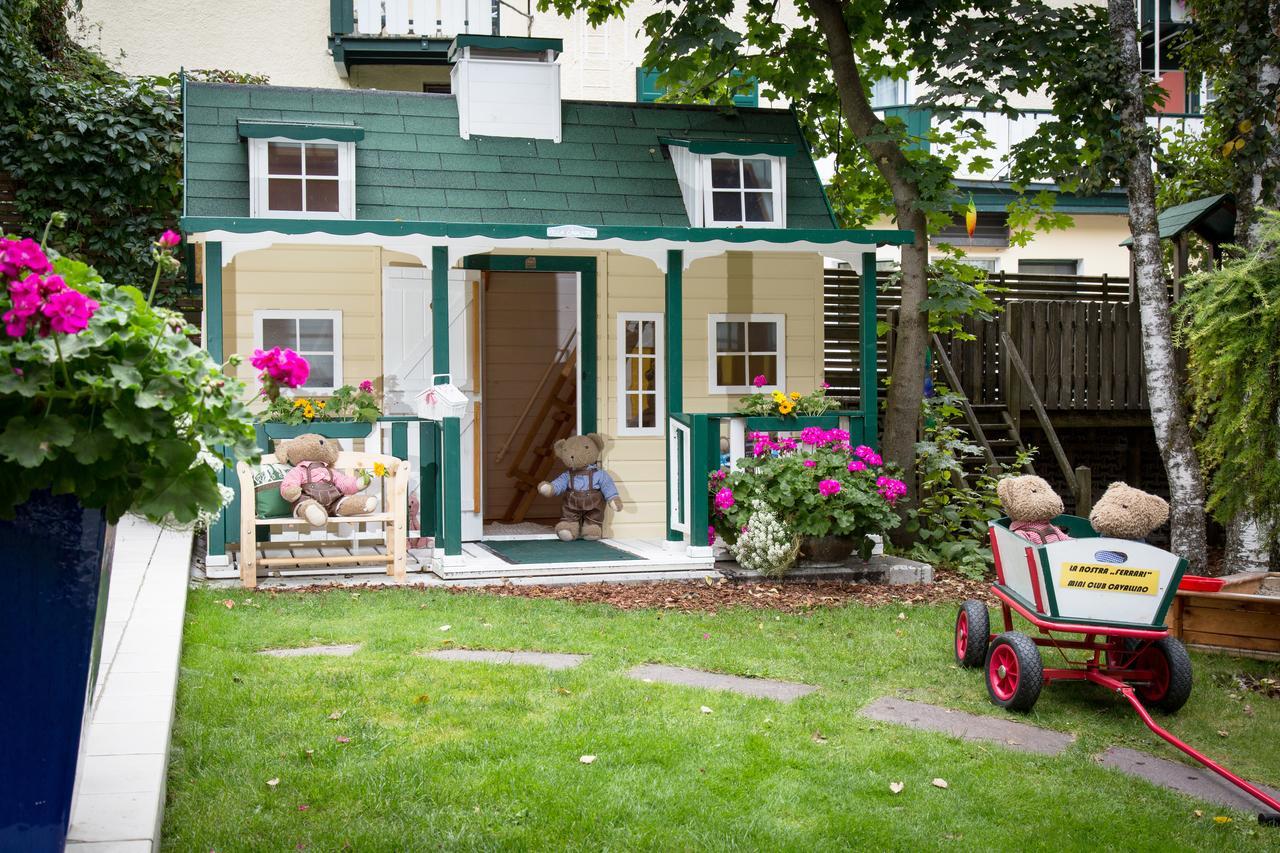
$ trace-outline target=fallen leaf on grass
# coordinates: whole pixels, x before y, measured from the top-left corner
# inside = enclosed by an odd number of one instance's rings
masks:
[[[451,629],[451,625],[447,624],[440,626],[438,630],[443,632]]]
[[[269,779],[266,783],[268,787],[275,788],[279,784],[280,780],[277,776],[276,778]]]
[[[898,781],[894,781],[889,784],[890,791],[895,795],[901,793],[905,787],[905,783]]]
[[[815,731],[812,735],[812,740],[816,743],[822,744],[828,742],[828,738],[819,731]]]
[[[935,787],[943,789],[947,789],[949,787],[947,781],[941,778],[934,778],[930,783]]]
[[[1232,822],[1233,818],[1226,816],[1218,815],[1213,818],[1214,822],[1220,824],[1224,824]]]
[[[1245,704],[1242,709],[1243,714],[1248,717],[1253,717],[1255,714],[1254,710],[1251,705]]]
[[[582,755],[579,760],[581,764],[592,764],[596,759],[596,755]]]
[[[1203,811],[1198,809],[1194,811],[1194,817],[1199,818],[1203,817]]]
[[[339,709],[332,712],[328,717],[329,720],[338,720],[344,715],[344,711]]]
[[[233,609],[235,606],[235,602],[231,599],[226,599],[221,603],[228,609]]]
[[[429,695],[424,693],[418,696],[414,699],[415,704],[425,704],[430,702],[430,698]]]
[[[704,705],[700,707],[700,712],[703,714],[709,714],[714,713],[710,707]]]
[[[907,618],[906,614],[904,612],[900,612],[897,616],[897,619],[905,621]]]
[[[350,738],[346,736],[337,736],[335,739],[337,743],[342,744],[346,744],[350,742]]]
[[[563,687],[556,687],[556,693],[562,695],[571,695],[571,691]]]
[[[1229,732],[1225,730],[1218,730],[1217,733],[1219,736],[1225,738],[1229,736]]]

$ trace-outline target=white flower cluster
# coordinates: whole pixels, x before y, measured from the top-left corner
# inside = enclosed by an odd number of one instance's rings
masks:
[[[763,501],[756,500],[745,530],[731,548],[734,557],[744,569],[761,572],[766,575],[780,577],[795,562],[799,548],[799,539],[767,506]]]

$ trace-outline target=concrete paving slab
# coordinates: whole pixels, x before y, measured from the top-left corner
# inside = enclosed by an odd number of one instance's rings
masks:
[[[268,649],[257,654],[283,658],[311,656],[322,656],[349,657],[353,655],[361,648],[363,644],[340,644],[338,645],[324,645],[294,648]]]
[[[743,695],[771,699],[782,702],[789,702],[816,691],[817,687],[807,684],[760,678],[749,678],[695,669],[654,664],[636,666],[626,672],[627,676],[637,680],[734,692]]]
[[[134,840],[130,841],[94,842],[68,842],[64,848],[67,853],[152,853],[152,843],[148,840]]]
[[[1155,756],[1141,751],[1114,746],[1095,759],[1102,765],[1211,803],[1252,813],[1264,811],[1265,806],[1208,770]],[[1280,789],[1252,783],[1273,797],[1280,799]]]
[[[516,652],[463,649],[449,649],[421,653],[421,656],[437,660],[538,666],[550,670],[563,670],[576,667],[589,657],[588,655],[523,651]]]
[[[863,707],[860,712],[862,716],[881,721],[901,724],[914,728],[948,734],[965,740],[995,743],[1019,751],[1048,755],[1059,755],[1074,742],[1075,736],[997,717],[981,716],[930,704],[882,696]]]

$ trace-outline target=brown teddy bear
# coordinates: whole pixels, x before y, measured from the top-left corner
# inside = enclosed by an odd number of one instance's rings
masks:
[[[604,446],[604,438],[595,432],[587,435],[578,435],[556,441],[552,449],[568,470],[551,482],[543,482],[538,485],[538,493],[546,497],[564,495],[561,520],[555,527],[556,534],[562,541],[572,541],[576,539],[597,540],[603,536],[604,510],[606,503],[616,512],[621,511],[623,507],[616,485],[610,476],[597,466]]]
[[[1144,540],[1151,532],[1165,523],[1169,516],[1168,502],[1158,496],[1141,491],[1122,482],[1113,482],[1092,509],[1088,518],[1092,526],[1101,536],[1127,539]]]
[[[373,512],[377,504],[377,498],[371,495],[356,495],[361,487],[356,478],[331,467],[337,462],[340,451],[339,441],[314,434],[303,434],[291,439],[276,441],[275,456],[285,464],[294,466],[280,483],[280,495],[292,504],[294,517],[304,519],[313,527],[323,527],[330,516],[356,516]]]
[[[1064,512],[1063,501],[1043,478],[1032,475],[1024,475],[1004,478],[997,482],[997,495],[1006,514],[1011,519],[1010,530],[1037,545],[1069,540],[1070,536],[1052,523],[1052,519]]]

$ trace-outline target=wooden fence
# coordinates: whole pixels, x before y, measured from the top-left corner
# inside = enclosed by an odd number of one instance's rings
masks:
[[[18,233],[22,227],[22,221],[18,214],[16,202],[16,185],[11,177],[6,173],[0,172],[0,234],[9,233]]]
[[[861,335],[858,312],[860,275],[854,271],[828,269],[826,273],[824,293],[824,333],[826,357],[826,380],[832,387],[830,393],[849,406],[857,405],[859,382],[858,343]],[[1114,306],[1128,304],[1129,279],[1109,276],[1062,276],[999,273],[991,276],[989,281],[1005,290],[995,294],[996,301],[1003,305],[1018,302],[1049,302],[1090,304],[1099,306],[1097,312],[1110,312]],[[968,329],[980,338],[975,344],[958,345],[951,353],[959,371],[962,360],[970,367],[961,376],[977,385],[977,389],[966,388],[976,402],[1003,402],[998,396],[999,334],[993,324],[972,322]],[[900,304],[902,291],[894,282],[893,273],[878,273],[877,320],[884,325]],[[887,377],[892,335],[884,334],[878,337],[876,370],[881,382]],[[969,351],[976,346],[979,354]]]

